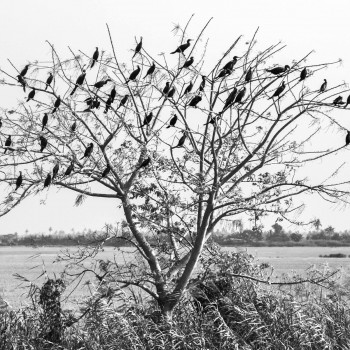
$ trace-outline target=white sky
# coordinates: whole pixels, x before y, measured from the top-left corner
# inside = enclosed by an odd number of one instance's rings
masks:
[[[204,37],[209,37],[209,54],[221,54],[242,33],[247,41],[259,26],[258,40],[265,46],[281,41],[289,46],[280,57],[281,61],[276,63],[286,64],[293,59],[299,59],[314,48],[313,61],[326,62],[343,58],[343,65],[326,73],[329,83],[340,83],[344,80],[350,81],[350,53],[348,41],[350,5],[349,1],[300,1],[262,0],[228,1],[164,1],[68,0],[52,1],[46,0],[22,1],[3,1],[1,5],[0,34],[0,67],[5,70],[12,70],[6,59],[10,59],[19,69],[32,60],[49,60],[50,50],[45,40],[49,40],[62,55],[69,57],[68,45],[75,51],[81,50],[92,54],[96,46],[110,52],[106,23],[110,26],[118,54],[123,62],[127,62],[135,45],[135,37],[143,36],[145,48],[152,53],[169,52],[178,46],[178,40],[171,32],[174,23],[184,24],[192,14],[196,14],[188,31],[194,38],[208,19],[214,17]],[[120,219],[117,208],[118,203],[111,199],[96,199],[88,198],[84,204],[78,208],[73,206],[76,195],[56,188],[52,186],[48,195],[46,190],[37,196],[27,200],[20,206],[4,217],[0,218],[0,234],[11,232],[23,233],[27,229],[31,232],[45,231],[49,228],[69,230],[73,227],[77,230],[85,228],[100,229],[107,223],[113,223]],[[350,228],[349,208],[339,210],[339,206],[330,206],[314,200],[311,207],[304,212],[309,217],[319,217],[324,226],[330,224],[339,229]],[[0,106],[5,106],[16,101],[6,88],[0,87]],[[347,124],[350,130],[350,112],[341,112],[340,119],[349,118]],[[340,137],[335,133],[330,131],[330,138]],[[316,171],[322,171],[324,164],[320,164]],[[349,158],[349,153],[344,151],[343,155]],[[45,199],[46,205],[39,205]]]

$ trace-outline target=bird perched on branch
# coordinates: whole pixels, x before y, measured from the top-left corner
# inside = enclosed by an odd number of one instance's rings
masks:
[[[29,93],[28,95],[27,102],[28,102],[32,99],[34,98],[36,90],[35,89],[34,87]]]
[[[350,103],[350,94],[347,98],[346,104],[345,104],[344,108],[346,108]]]
[[[193,84],[191,80],[189,84],[187,87],[186,87],[182,96],[182,97],[186,95],[187,93],[191,92],[191,91],[193,87]]]
[[[279,67],[275,67],[271,69],[266,69],[266,71],[275,75],[279,75],[289,70],[290,68],[290,66],[288,65],[283,66],[285,67],[277,66]]]
[[[162,91],[162,95],[159,99],[159,100],[164,96],[166,97],[170,89],[170,82],[166,82],[166,84]]]
[[[129,96],[127,93],[121,100],[119,105],[117,109],[118,110],[119,108],[124,106],[128,100]]]
[[[321,86],[319,92],[322,93],[325,91],[326,91],[327,85],[327,81],[325,78],[324,81]]]
[[[336,105],[334,106],[344,104],[343,99],[343,97],[341,96],[339,96],[333,100],[333,105]]]
[[[239,58],[238,56],[235,56],[220,69],[221,71],[224,70],[230,71],[230,73],[232,72],[233,68],[237,62]]]
[[[99,51],[97,46],[96,49],[93,55],[92,59],[92,63],[90,68],[93,68],[94,64],[96,63],[99,56]]]
[[[206,82],[206,76],[202,75],[202,80],[199,87],[199,91],[202,92],[204,91],[204,89]]]
[[[176,123],[178,118],[176,114],[174,114],[174,115],[170,120],[169,125],[165,128],[169,128],[175,126]]]
[[[237,93],[238,90],[237,87],[234,87],[232,91],[230,93],[226,100],[223,108],[221,112],[222,113],[232,104],[234,103]]]
[[[347,131],[347,134],[345,139],[346,145],[346,146],[350,144],[350,131]]]
[[[231,74],[232,72],[232,70],[226,69],[222,69],[218,75],[217,75],[215,79],[223,78]]]
[[[26,90],[26,82],[24,78],[20,75],[17,75],[17,79],[20,84],[22,85],[24,93]]]
[[[246,91],[246,87],[243,87],[238,93],[235,99],[234,103],[242,103],[242,99],[244,98]]]
[[[61,103],[61,100],[60,95],[59,95],[56,100],[54,104],[54,108],[52,112],[53,115],[59,107]]]
[[[113,86],[113,88],[110,92],[109,96],[111,99],[112,103],[113,103],[116,96],[116,86]]]
[[[102,87],[110,81],[112,80],[108,78],[109,79],[99,81],[94,84],[93,86],[98,89],[102,88]]]
[[[43,131],[48,122],[48,115],[49,114],[45,113],[42,119],[42,130],[40,131]]]
[[[143,77],[146,78],[147,76],[151,76],[154,72],[156,67],[154,61],[147,71],[145,76]]]
[[[245,82],[250,82],[252,78],[253,72],[251,67],[250,67],[247,72],[245,76]]]
[[[299,81],[302,81],[306,79],[307,75],[307,70],[305,66],[304,68],[301,72]]]
[[[171,147],[172,149],[179,148],[183,146],[186,140],[187,136],[186,132],[183,132],[183,134],[179,140],[177,145],[173,147]]]
[[[143,161],[137,169],[138,170],[142,168],[147,167],[151,161],[151,158],[149,157]]]
[[[30,65],[28,64],[27,64],[20,73],[20,76],[24,77],[27,73]]]
[[[173,98],[174,95],[176,91],[175,87],[172,87],[169,91],[166,97],[164,98]]]
[[[17,191],[20,186],[21,186],[23,181],[22,173],[23,172],[19,171],[20,175],[17,177],[16,182],[16,186],[15,191]]]
[[[72,172],[74,169],[74,163],[73,160],[67,168],[64,174],[65,176],[69,176]]]
[[[70,128],[70,130],[73,134],[75,132],[77,124],[76,121],[74,121]]]
[[[196,108],[198,103],[202,100],[202,97],[200,95],[196,95],[190,102],[189,105],[190,107],[194,107]]]
[[[93,145],[94,147],[93,143],[89,143],[89,144],[85,150],[83,157],[82,157],[79,159],[88,158],[91,156],[93,149]]]
[[[191,56],[189,60],[185,61],[185,62],[181,68],[180,69],[184,68],[188,68],[192,65],[194,61],[194,57]]]
[[[54,180],[58,173],[59,169],[59,163],[57,162],[54,167],[52,173],[52,180]]]
[[[46,147],[48,143],[47,139],[43,136],[42,135],[39,137],[40,145],[40,152],[44,152],[43,151]]]
[[[47,187],[49,187],[51,183],[51,175],[52,174],[48,173],[46,178],[44,182],[44,188]]]
[[[101,178],[103,178],[107,176],[111,169],[108,163],[107,166],[102,173]]]
[[[133,54],[132,60],[136,55],[136,54],[140,53],[140,52],[142,48],[142,38],[141,36],[140,41],[137,45],[135,49],[134,56]]]
[[[83,84],[86,76],[86,71],[84,70],[83,69],[82,74],[79,75],[76,81],[75,86],[70,94],[72,96],[75,92],[77,88]]]
[[[143,123],[140,127],[141,128],[145,126],[145,125],[149,125],[149,124],[151,121],[153,117],[153,113],[151,111],[149,114],[145,116]]]
[[[286,86],[285,85],[284,81],[282,81],[281,85],[278,87],[274,93],[269,99],[271,99],[275,97],[277,97],[284,91]]]
[[[134,81],[140,72],[141,70],[140,66],[138,65],[136,70],[135,70],[130,74],[129,78],[126,82],[126,84],[130,81]]]
[[[171,52],[171,54],[180,53],[182,53],[183,54],[186,49],[190,46],[190,41],[191,43],[192,39],[188,39],[187,42],[179,46],[175,51]]]
[[[106,104],[104,112],[106,114],[110,108],[110,107],[112,103],[112,101],[111,97],[109,97],[106,102]]]
[[[45,91],[47,90],[48,86],[50,86],[53,80],[53,75],[50,71],[49,76],[46,81],[46,84]]]
[[[5,147],[6,147],[4,151],[5,154],[10,146],[11,146],[12,142],[11,135],[9,135],[6,140],[5,143]]]

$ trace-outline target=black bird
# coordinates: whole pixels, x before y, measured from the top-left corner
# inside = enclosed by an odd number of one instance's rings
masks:
[[[53,169],[52,174],[52,180],[54,180],[58,173],[59,169],[59,163],[56,163]]]
[[[194,60],[195,59],[191,56],[189,60],[188,59],[180,69],[184,68],[188,68],[193,64]]]
[[[117,110],[121,107],[125,105],[129,97],[128,93],[127,95],[126,95],[122,98],[118,107]]]
[[[0,118],[0,129],[2,126],[2,120]]]
[[[221,67],[221,71],[224,70],[230,71],[230,73],[232,72],[233,68],[237,62],[238,61],[238,57],[236,56],[234,56],[231,61],[227,62],[223,67],[222,69]]]
[[[97,108],[95,109],[99,109],[100,105],[100,100],[99,102],[97,95],[96,97],[93,101],[91,107],[92,109]]]
[[[135,49],[135,52],[132,58],[133,59],[136,55],[137,54],[141,51],[142,47],[142,38],[141,36],[140,41],[137,45]]]
[[[167,95],[169,91],[170,87],[170,83],[168,82],[166,82],[166,84],[162,91],[162,95],[159,99],[159,101],[162,97]]]
[[[114,85],[113,88],[110,92],[109,96],[111,99],[112,103],[113,103],[116,96],[116,88]]]
[[[202,92],[204,91],[204,89],[206,82],[206,76],[202,75],[202,80],[199,87],[199,91]]]
[[[140,72],[141,70],[140,66],[138,65],[136,70],[135,70],[130,74],[129,79],[125,82],[128,83],[130,81],[134,81]]]
[[[69,176],[72,172],[74,169],[74,163],[73,160],[67,168],[64,174],[65,176]]]
[[[89,143],[89,144],[84,153],[83,157],[82,157],[79,159],[87,158],[91,156],[93,149],[93,145],[94,147],[93,143]]]
[[[179,46],[175,51],[171,52],[171,54],[180,53],[182,53],[183,54],[186,49],[190,46],[190,41],[192,41],[192,39],[188,39],[186,43]]]
[[[44,188],[47,187],[49,187],[51,183],[52,177],[51,179],[51,174],[49,173],[46,178],[44,182]]]
[[[18,189],[22,184],[23,180],[22,176],[22,172],[20,171],[19,170],[20,175],[17,177],[16,182],[16,186],[15,191],[19,190]]]
[[[5,148],[4,153],[6,153],[8,149],[11,145],[12,144],[11,135],[9,135],[5,142],[5,147],[8,147],[6,148]]]
[[[305,66],[304,68],[301,72],[300,76],[300,80],[298,81],[302,81],[306,79],[307,75],[307,70]]]
[[[44,152],[43,151],[46,147],[48,143],[47,139],[43,136],[42,135],[39,137],[40,143],[40,152]]]
[[[342,101],[343,97],[342,96],[338,96],[338,97],[334,99],[333,104],[334,105],[339,105],[344,104],[343,99]]]
[[[45,91],[47,90],[48,86],[50,86],[53,80],[53,75],[50,71],[49,76],[46,81],[46,84]]]
[[[284,81],[282,81],[282,84],[278,87],[274,93],[269,99],[273,99],[274,97],[278,97],[284,90],[286,86],[285,85]]]
[[[238,93],[235,99],[234,103],[242,103],[242,99],[244,98],[246,91],[246,87],[243,87]]]
[[[151,121],[153,117],[153,113],[151,111],[149,114],[145,116],[143,123],[140,127],[142,128],[143,126],[148,125]]]
[[[183,146],[187,137],[187,133],[186,135],[185,131],[179,140],[177,145],[171,148],[175,149],[173,148],[179,148]]]
[[[199,95],[197,95],[190,101],[189,106],[194,107],[196,108],[197,104],[202,100],[202,97]]]
[[[84,82],[86,74],[86,72],[87,71],[83,70],[81,75],[79,75],[76,81],[75,86],[71,93],[69,94],[72,95],[73,95],[78,87],[82,85]]]
[[[105,108],[104,113],[107,113],[113,101],[112,101],[111,97],[109,97],[106,102],[106,104]]]
[[[170,89],[166,97],[167,98],[172,98],[174,95],[176,91],[175,87],[172,87],[172,89]]]
[[[108,78],[109,79],[99,81],[94,84],[93,86],[98,89],[102,88],[102,87],[110,81],[112,80]]]
[[[283,66],[285,67],[277,66],[279,67],[275,67],[271,69],[266,69],[266,71],[271,73],[275,75],[278,75],[283,73],[290,69],[290,66],[288,65]]]
[[[151,160],[151,158],[149,157],[143,161],[137,169],[138,170],[144,167],[147,167],[149,164]]]
[[[54,104],[54,108],[52,112],[53,115],[59,107],[61,103],[61,99],[60,96],[58,96]]]
[[[346,140],[345,138],[346,146],[350,144],[350,131],[347,131]]]
[[[178,118],[176,114],[174,114],[174,115],[171,119],[168,126],[165,128],[169,128],[175,126],[176,123]]]
[[[234,103],[237,93],[238,89],[235,86],[227,98],[225,102],[225,104],[221,112],[222,113],[233,103]]]
[[[103,178],[107,176],[111,169],[109,165],[107,165],[107,166],[102,173],[101,179],[102,178]]]
[[[156,67],[154,61],[147,71],[145,76],[143,77],[146,78],[148,76],[153,74],[155,70]]]
[[[42,120],[42,131],[43,131],[48,122],[48,115],[49,114],[45,113]]]
[[[250,82],[250,81],[252,78],[253,72],[251,67],[250,67],[247,72],[245,76],[245,82]]]
[[[29,92],[27,100],[28,103],[31,99],[33,99],[35,95],[35,88],[34,88]]]
[[[346,105],[343,107],[346,108],[350,103],[350,94],[347,98]]]
[[[193,84],[191,80],[189,84],[187,87],[186,87],[182,96],[182,97],[186,95],[187,93],[191,92],[191,91],[193,87]]]
[[[20,75],[18,75],[17,78],[18,82],[22,85],[24,93],[26,90],[26,82],[24,78]]]
[[[73,121],[75,122],[71,125],[70,130],[73,134],[74,133],[76,129],[77,123],[76,125],[76,121]]]
[[[96,63],[99,56],[99,51],[97,46],[96,49],[93,55],[92,59],[92,63],[90,68],[93,68],[94,64]]]
[[[91,106],[93,101],[93,98],[91,97],[89,97],[84,100],[84,101],[87,105]]]
[[[322,93],[326,90],[327,86],[327,81],[325,78],[324,81],[321,86],[319,92]]]
[[[23,77],[27,74],[29,66],[29,64],[27,64],[20,73],[20,76]]]
[[[232,72],[232,70],[226,69],[222,69],[218,75],[217,74],[216,79],[221,78],[223,78],[231,74]]]

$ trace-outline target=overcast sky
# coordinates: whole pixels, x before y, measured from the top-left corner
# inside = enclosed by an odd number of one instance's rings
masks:
[[[178,40],[171,31],[175,23],[185,24],[191,15],[195,16],[189,28],[189,34],[195,37],[208,19],[213,19],[204,37],[209,37],[209,52],[221,53],[240,35],[244,36],[243,40],[248,40],[259,26],[258,40],[266,46],[281,41],[288,45],[281,57],[285,60],[280,64],[287,64],[288,59],[298,59],[314,49],[313,61],[326,62],[343,58],[343,64],[326,74],[329,82],[340,83],[344,80],[350,82],[350,53],[348,41],[350,5],[348,1],[283,1],[279,0],[221,1],[170,1],[62,0],[58,1],[40,0],[3,1],[1,10],[0,31],[0,65],[2,69],[9,70],[8,58],[18,67],[22,67],[27,63],[34,60],[44,61],[50,59],[50,50],[45,40],[50,41],[63,56],[69,57],[68,46],[76,51],[80,50],[92,54],[95,47],[110,51],[110,46],[106,29],[106,23],[110,25],[118,55],[124,63],[130,58],[131,49],[135,48],[135,37],[143,36],[145,48],[154,54],[172,51],[178,44]],[[16,232],[23,233],[27,229],[31,232],[46,231],[50,226],[55,230],[64,230],[89,228],[100,229],[107,223],[114,223],[120,219],[115,200],[109,199],[87,199],[83,206],[73,207],[75,194],[59,191],[53,185],[49,191],[44,191],[35,197],[28,199],[20,206],[4,217],[0,217],[0,233]],[[314,201],[311,207],[304,212],[306,216],[320,217],[324,225],[331,224],[339,229],[350,228],[349,209]],[[6,106],[17,101],[7,90],[0,86],[0,106]],[[325,164],[320,164],[314,171],[321,171]],[[338,118],[347,118],[344,113]],[[329,137],[338,137],[333,134]]]

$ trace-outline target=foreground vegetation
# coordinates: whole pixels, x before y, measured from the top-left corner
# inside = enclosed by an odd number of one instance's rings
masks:
[[[350,314],[348,304],[347,284],[339,285],[334,271],[321,274],[318,270],[309,272],[307,282],[302,283],[297,276],[288,280],[288,284],[278,281],[270,283],[268,278],[270,272],[267,264],[256,265],[251,256],[241,253],[224,253],[212,247],[202,260],[199,272],[190,290],[175,309],[172,320],[164,320],[157,305],[146,300],[128,297],[120,291],[112,290],[107,281],[99,285],[92,297],[82,303],[80,311],[75,314],[60,308],[60,296],[65,287],[65,281],[60,279],[49,279],[41,288],[32,288],[33,303],[31,307],[20,311],[10,311],[0,321],[0,348],[5,350],[10,349],[168,349],[350,349]]]

